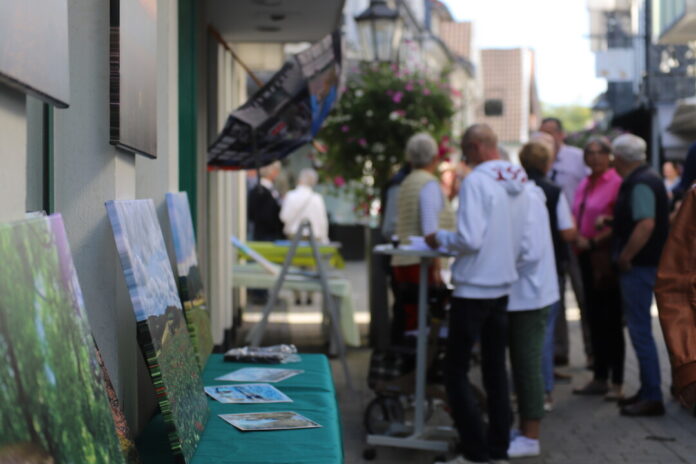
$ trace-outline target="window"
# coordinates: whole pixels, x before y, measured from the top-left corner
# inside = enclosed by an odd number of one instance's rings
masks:
[[[484,112],[485,116],[502,116],[504,111],[504,105],[502,99],[487,99],[484,104]]]

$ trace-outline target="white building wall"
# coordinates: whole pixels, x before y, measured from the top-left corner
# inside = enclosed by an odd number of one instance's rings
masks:
[[[0,222],[12,221],[23,218],[25,212],[27,175],[27,135],[26,112],[26,99],[25,95],[0,83],[0,159],[3,163],[0,172]]]
[[[136,340],[136,324],[106,212],[104,202],[115,199],[154,198],[161,214],[164,192],[178,190],[177,49],[177,23],[176,2],[158,1],[158,159],[151,160],[114,148],[109,142],[109,4],[90,0],[69,0],[69,20],[71,75],[71,106],[67,109],[54,111],[54,157],[55,209],[63,215],[93,334],[99,346],[130,425],[136,431],[140,429],[151,413],[155,403],[151,383]]]

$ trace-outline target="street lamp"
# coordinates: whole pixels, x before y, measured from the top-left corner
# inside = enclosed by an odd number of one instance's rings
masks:
[[[361,45],[363,60],[370,61],[388,62],[392,60],[400,42],[403,30],[403,25],[398,11],[389,7],[385,0],[371,0],[369,7],[355,18]]]

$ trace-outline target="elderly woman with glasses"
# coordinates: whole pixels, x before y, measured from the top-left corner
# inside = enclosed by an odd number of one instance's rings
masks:
[[[623,397],[622,389],[624,370],[625,347],[622,324],[621,297],[617,274],[612,263],[610,245],[612,230],[608,225],[597,226],[600,218],[613,215],[613,210],[622,181],[621,177],[612,167],[613,156],[610,141],[603,137],[596,137],[589,140],[584,149],[584,161],[592,171],[580,184],[574,198],[573,209],[579,234],[576,244],[582,275],[590,327],[591,339],[594,355],[593,380],[581,388],[573,390],[574,395],[605,395],[606,401],[617,401]]]

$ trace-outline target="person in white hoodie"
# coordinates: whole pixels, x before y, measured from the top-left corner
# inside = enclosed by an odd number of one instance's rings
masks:
[[[511,411],[505,359],[508,334],[507,309],[511,286],[518,278],[516,263],[518,255],[525,252],[521,244],[515,242],[522,224],[515,224],[511,206],[517,196],[523,192],[526,177],[522,169],[500,159],[496,134],[486,124],[476,124],[467,129],[461,141],[462,154],[473,170],[464,180],[460,190],[455,232],[440,231],[426,236],[426,242],[433,248],[442,247],[456,255],[452,270],[453,296],[451,305],[445,367],[445,381],[452,415],[459,435],[461,455],[449,462],[454,463],[504,461],[507,457],[511,419]],[[468,374],[473,344],[481,342],[481,366],[487,398],[488,428],[484,426],[481,413],[470,387]]]
[[[540,454],[539,436],[541,420],[544,414],[544,381],[542,373],[542,350],[544,342],[546,323],[551,305],[559,300],[559,291],[554,250],[549,217],[544,191],[531,180],[526,182],[524,191],[512,201],[513,224],[524,224],[517,230],[518,238],[514,241],[518,248],[516,268],[520,278],[512,285],[508,305],[510,361],[517,398],[519,421],[519,430],[513,432],[508,454],[509,458],[536,456]],[[522,147],[521,156],[536,147],[533,142]]]

